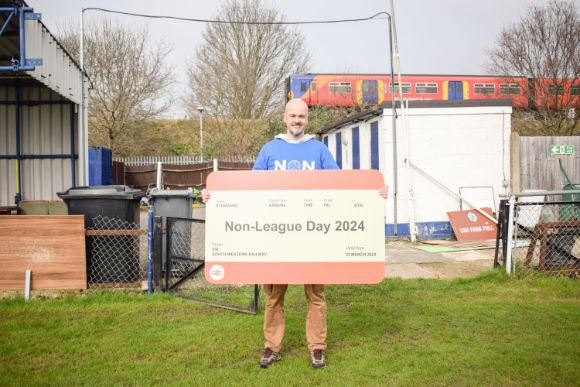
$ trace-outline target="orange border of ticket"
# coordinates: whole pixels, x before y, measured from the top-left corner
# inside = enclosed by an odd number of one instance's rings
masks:
[[[380,189],[384,184],[383,176],[378,170],[317,170],[315,171],[224,171],[210,173],[207,179],[207,187],[208,191],[224,190],[228,191],[235,190],[302,190],[307,189],[311,190],[354,189]]]

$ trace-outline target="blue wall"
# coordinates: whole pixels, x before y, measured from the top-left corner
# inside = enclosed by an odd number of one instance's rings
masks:
[[[112,153],[111,149],[99,147],[89,147],[89,185],[112,185]]]
[[[450,222],[446,221],[437,221],[433,222],[420,222],[416,223],[417,227],[417,239],[421,240],[438,239],[446,239],[454,237],[454,234]],[[398,236],[410,236],[409,223],[399,223],[397,226]],[[394,224],[386,224],[385,236],[394,236]]]
[[[378,121],[376,121],[371,123],[371,169],[379,170],[379,144],[378,125]]]
[[[342,137],[340,132],[336,134],[336,162],[338,166],[342,169]]]
[[[353,153],[352,168],[355,169],[360,169],[360,146],[359,133],[359,129],[360,128],[356,127],[352,129],[352,141]]]

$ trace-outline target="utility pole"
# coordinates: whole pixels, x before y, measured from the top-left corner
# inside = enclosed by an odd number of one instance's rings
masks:
[[[400,60],[400,56],[399,52],[395,18],[394,0],[390,0],[394,51],[395,62],[398,79],[398,89],[400,101],[400,108],[402,119],[402,132],[406,149],[406,156],[405,161],[407,174],[408,192],[409,222],[409,229],[412,243],[416,241],[417,229],[415,220],[414,205],[414,193],[412,176],[410,154],[410,141],[406,123],[406,115],[403,97]],[[395,90],[391,90],[392,93]]]

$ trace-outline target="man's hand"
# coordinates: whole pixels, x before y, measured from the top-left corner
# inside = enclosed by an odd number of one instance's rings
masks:
[[[202,189],[201,193],[201,197],[202,201],[204,204],[208,202],[206,201],[209,201],[210,197],[210,192],[205,189]]]
[[[388,186],[384,185],[386,186],[381,187],[379,191],[379,195],[385,199],[387,199],[388,195]],[[202,192],[203,194],[203,191]]]

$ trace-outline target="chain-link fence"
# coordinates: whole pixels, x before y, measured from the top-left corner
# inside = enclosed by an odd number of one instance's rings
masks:
[[[243,312],[257,313],[259,287],[255,285],[228,285],[210,284],[205,278],[204,270],[205,256],[205,221],[195,219],[175,218],[167,217],[167,245],[166,249],[167,255],[165,263],[165,288],[172,293],[181,297],[198,301],[225,308]],[[157,259],[157,265],[163,260]]]
[[[500,217],[506,220],[500,223],[503,229],[498,234],[498,248],[500,239],[507,241],[499,251],[498,261],[506,264],[508,273],[519,275],[528,275],[532,273],[540,273],[552,275],[580,277],[580,191],[563,191],[565,192],[525,193],[515,195],[505,207]]]
[[[141,230],[139,224],[132,223],[116,218],[100,216],[93,218],[94,226],[86,231],[87,261],[87,280],[89,288],[132,288],[147,289],[147,273],[148,251],[147,230]]]

